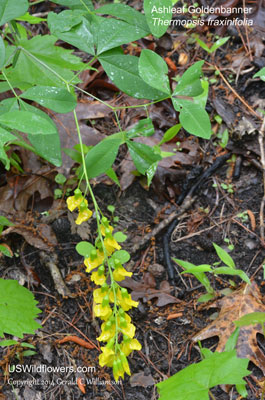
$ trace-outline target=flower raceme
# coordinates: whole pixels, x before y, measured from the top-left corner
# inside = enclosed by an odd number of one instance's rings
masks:
[[[131,374],[127,358],[133,350],[141,350],[141,345],[134,336],[135,334],[135,327],[131,321],[131,317],[126,313],[132,308],[138,306],[138,302],[132,300],[131,296],[126,289],[121,287],[118,282],[124,280],[126,276],[131,277],[132,273],[126,270],[123,264],[129,260],[129,255],[126,251],[122,250],[119,242],[123,241],[125,236],[120,232],[113,234],[113,228],[106,217],[97,215],[98,233],[94,245],[84,242],[87,246],[80,253],[77,246],[77,251],[84,256],[84,263],[86,267],[86,272],[91,273],[91,280],[100,287],[93,291],[93,310],[94,316],[100,318],[103,322],[101,326],[101,333],[97,340],[101,342],[106,342],[106,345],[101,347],[102,352],[99,357],[99,362],[100,366],[112,367],[115,380],[117,381],[119,377],[124,378],[124,373]],[[67,204],[68,208],[71,212],[77,209],[79,213],[75,223],[79,224],[88,220],[92,215],[92,211],[88,209],[88,204],[81,191],[76,189],[73,196],[67,198]]]

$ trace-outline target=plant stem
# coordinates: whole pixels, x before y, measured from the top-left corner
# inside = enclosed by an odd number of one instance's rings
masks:
[[[216,400],[215,396],[214,396],[210,390],[209,389],[209,393],[208,391],[210,397],[212,400]]]
[[[19,97],[15,91],[9,80],[6,75],[4,71],[4,67],[2,70],[2,74],[7,83],[10,88],[10,89],[13,93],[17,100],[18,101],[19,101]]]

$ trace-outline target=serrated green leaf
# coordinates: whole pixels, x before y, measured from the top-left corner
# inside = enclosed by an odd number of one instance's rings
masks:
[[[148,169],[152,165],[157,161],[161,160],[162,158],[160,155],[155,153],[153,149],[149,146],[145,144],[131,141],[126,141],[131,156],[134,163],[137,169],[141,174],[145,174]]]
[[[129,139],[131,139],[135,137],[144,136],[152,136],[154,133],[155,132],[153,124],[151,119],[149,118],[141,120],[137,123],[137,124],[132,127],[134,128],[132,128],[126,132],[126,137]]]
[[[5,62],[5,47],[4,42],[1,36],[0,37],[0,69],[2,68]]]
[[[129,261],[130,259],[130,255],[127,251],[123,250],[117,250],[119,251],[115,251],[115,252],[112,257],[112,258],[117,259],[122,263],[120,264],[123,264]]]
[[[80,241],[76,246],[76,250],[78,253],[86,258],[89,257],[91,251],[95,249],[93,245],[91,243],[84,241]]]
[[[173,97],[172,100],[174,100],[174,95],[186,96],[193,97],[200,95],[203,91],[201,83],[200,78],[202,74],[202,66],[204,63],[204,61],[198,61],[186,70],[180,79],[173,93]]]
[[[247,314],[238,319],[239,320],[234,321],[234,324],[238,327],[246,326],[250,325],[263,324],[265,323],[265,313],[263,312],[253,312],[248,314]]]
[[[170,95],[171,91],[169,86],[168,69],[166,62],[159,55],[152,51],[147,49],[143,49],[141,53],[139,60],[139,65],[138,65],[140,77],[149,85],[169,95]]]
[[[125,55],[121,53],[119,49],[114,49],[100,55],[99,60],[108,76],[114,83],[118,88],[127,94],[136,98],[143,98],[153,100],[161,99],[165,97],[164,93],[153,88],[143,81],[139,74],[138,68],[139,58],[135,56]]]
[[[190,365],[165,381],[157,384],[159,395],[160,395],[159,400],[181,400],[185,399],[200,400],[209,400],[209,390],[215,386],[222,384],[228,384],[245,385],[243,378],[251,373],[247,368],[249,360],[237,358],[235,349],[231,351],[219,353],[217,352],[213,353],[210,357],[196,364]]]
[[[17,280],[5,280],[0,278],[0,337],[4,337],[4,333],[22,338],[25,333],[34,334],[37,329],[41,328],[41,325],[34,320],[41,311],[41,310],[36,307],[37,301],[35,300],[33,295],[29,290],[18,284]]]
[[[94,42],[94,38],[91,31],[91,26],[89,21],[84,17],[80,14],[80,10],[73,11],[71,10],[65,10],[58,14],[51,12],[48,15],[48,25],[51,32],[54,35],[58,38],[90,54],[95,54]]]
[[[254,75],[253,78],[260,77],[261,79],[261,80],[265,81],[265,67],[264,67]]]
[[[66,113],[71,111],[75,108],[77,103],[75,97],[69,92],[65,89],[56,87],[48,86],[35,86],[25,91],[21,96],[22,98],[31,100],[35,101],[41,105],[54,111],[58,113]]]
[[[168,27],[172,17],[172,0],[144,0],[144,10],[147,22],[150,29],[153,35],[159,38],[165,33]],[[164,6],[166,11],[164,12],[159,12],[159,8],[162,8],[164,11]]]
[[[179,119],[181,124],[186,131],[196,136],[206,139],[210,139],[211,135],[211,124],[207,113],[200,105],[190,102],[186,102],[185,107],[182,108],[179,115]]]
[[[134,27],[142,30],[146,32],[144,36],[146,36],[150,34],[150,30],[146,21],[146,20],[145,16],[133,8],[128,6],[128,5],[120,3],[117,3],[113,4],[107,4],[97,9],[96,8],[96,13],[101,14],[108,14],[116,17],[126,22]]]
[[[19,0],[19,2],[16,0],[1,0],[0,5],[0,25],[2,25],[11,20],[24,14],[25,14],[28,9],[29,5],[27,0]]]
[[[67,50],[59,46],[54,46],[57,38],[51,35],[38,35],[29,40],[25,39],[20,40],[21,51],[15,67],[7,70],[6,74],[13,87],[17,87],[23,91],[34,85],[39,85],[40,81],[43,86],[55,86],[65,88],[65,83],[59,78],[59,74],[65,81],[72,81],[72,83],[79,83],[80,81],[78,77],[74,77],[73,71],[77,71],[84,68],[85,64],[81,62],[79,58],[71,54],[73,50]]]
[[[106,172],[111,167],[115,160],[119,147],[122,143],[122,139],[113,138],[109,138],[111,139],[104,140],[99,143],[90,150],[87,154],[85,158],[85,163],[87,171],[88,177],[90,179],[100,175]]]
[[[213,245],[218,256],[225,264],[231,268],[236,268],[235,265],[235,264],[232,258],[228,253],[215,243],[213,243]]]

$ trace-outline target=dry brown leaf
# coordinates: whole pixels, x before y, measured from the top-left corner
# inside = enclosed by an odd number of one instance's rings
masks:
[[[210,307],[215,307],[222,308],[216,320],[193,337],[193,341],[203,340],[211,337],[218,336],[219,338],[219,342],[216,351],[220,352],[224,351],[226,342],[236,328],[233,322],[245,315],[254,312],[265,312],[265,306],[262,301],[262,297],[257,284],[253,281],[252,285],[244,285],[243,287],[229,295],[213,303]],[[254,363],[257,367],[261,369],[265,376],[265,356],[258,346],[256,337],[257,333],[262,333],[262,328],[260,324],[256,324],[257,325],[244,326],[240,328],[236,349],[239,358],[247,358]]]
[[[131,295],[132,299],[135,300],[142,298],[144,302],[146,302],[154,298],[158,299],[156,304],[159,308],[168,304],[181,302],[175,297],[170,294],[170,284],[166,281],[162,281],[159,290],[155,289],[156,283],[153,275],[147,272],[143,276],[142,282],[135,281],[134,279],[126,277],[126,279],[119,284],[123,287],[129,288],[132,290]]]

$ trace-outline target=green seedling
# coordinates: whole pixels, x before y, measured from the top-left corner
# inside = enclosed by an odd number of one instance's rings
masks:
[[[215,43],[209,48],[206,43],[199,39],[198,35],[195,34],[194,37],[196,41],[200,46],[201,47],[210,54],[213,54],[216,50],[227,42],[230,38],[231,37],[226,37],[217,39]]]
[[[234,193],[233,186],[232,184],[221,183],[221,187],[229,193],[231,194]]]
[[[193,275],[205,288],[208,294],[201,296],[198,300],[198,302],[205,302],[215,297],[216,293],[211,285],[209,280],[206,274],[206,272],[216,275],[222,274],[229,275],[238,276],[244,281],[249,284],[251,283],[248,277],[245,272],[239,269],[236,269],[235,264],[233,260],[229,254],[219,246],[217,244],[213,243],[216,252],[220,260],[218,263],[214,263],[212,266],[208,264],[196,265],[192,264],[192,263],[174,258],[173,259],[177,264],[181,266],[184,270],[181,274],[189,273]],[[222,261],[226,266],[218,266]]]
[[[8,220],[8,219],[3,216],[0,216],[0,235],[1,235],[3,230],[5,226],[13,226],[14,224]],[[0,244],[0,253],[2,253],[6,256],[8,257],[12,257],[12,256],[9,250],[4,246]]]
[[[225,244],[226,242],[227,244],[228,249],[232,251],[233,249],[234,251],[234,246],[231,242],[229,238],[225,238],[224,240]]]

